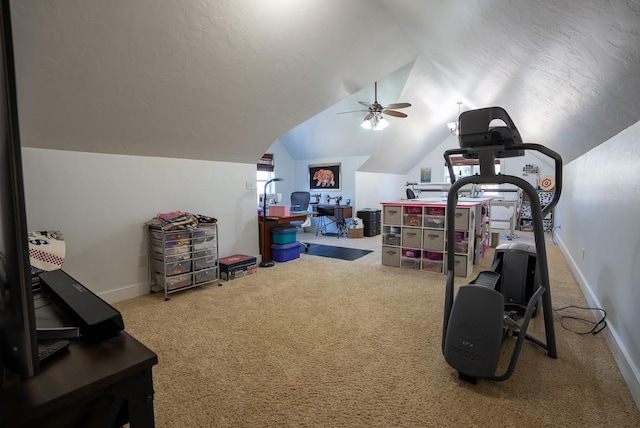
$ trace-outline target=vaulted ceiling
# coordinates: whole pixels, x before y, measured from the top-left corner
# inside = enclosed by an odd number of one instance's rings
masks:
[[[640,119],[640,0],[592,0],[574,1],[520,0],[348,0],[191,0],[158,2],[154,0],[14,0],[12,10],[22,142],[24,146],[66,150],[253,163],[279,138],[295,159],[358,155],[370,155],[361,170],[404,174],[448,136],[447,122],[456,121],[459,100],[463,110],[498,105],[507,109],[526,142],[544,144],[559,152],[567,163]],[[409,118],[389,118],[390,126],[382,131],[368,131],[358,127],[364,113],[336,114],[362,108],[358,101],[373,101],[373,81],[378,81],[378,99],[381,103],[410,102],[413,106],[403,110]]]

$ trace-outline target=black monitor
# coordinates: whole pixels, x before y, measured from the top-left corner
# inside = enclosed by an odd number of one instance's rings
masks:
[[[0,70],[0,80],[2,84],[0,91],[0,289],[0,362],[7,369],[21,376],[33,376],[39,372],[38,350],[27,238],[28,234],[26,215],[17,109],[17,100],[9,0],[1,0],[1,10],[2,66]]]

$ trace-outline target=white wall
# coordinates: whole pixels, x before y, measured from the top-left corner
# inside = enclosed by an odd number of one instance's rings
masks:
[[[591,306],[603,308],[607,313],[608,327],[605,331],[611,349],[636,401],[640,405],[640,288],[640,167],[640,121],[564,167],[563,192],[555,213],[557,238]]]
[[[344,157],[337,156],[329,158],[321,158],[307,159],[295,161],[295,180],[297,187],[295,190],[305,191],[309,191],[313,194],[321,194],[320,204],[327,204],[326,195],[333,197],[338,196],[342,196],[341,204],[346,204],[349,199],[351,206],[355,207],[356,199],[356,195],[355,172],[368,157],[366,156],[358,156]],[[340,190],[326,191],[328,190],[310,190],[309,185],[309,179],[308,166],[311,164],[321,164],[323,163],[340,163],[341,167]],[[335,225],[331,225],[327,228],[329,232],[337,232]],[[312,219],[314,227],[317,223],[317,218]],[[332,199],[331,204],[336,203]],[[353,215],[356,214],[354,209]]]
[[[459,147],[457,137],[450,135],[438,146],[423,159],[416,164],[406,175],[406,180],[402,183],[411,182],[417,182],[420,186],[420,171],[422,167],[431,167],[431,183],[444,183],[444,167],[445,163],[443,155],[445,151],[451,149]]]
[[[356,197],[355,182],[355,172],[368,158],[368,156],[358,156],[344,157],[336,156],[329,158],[319,158],[299,160],[295,162],[296,174],[296,181],[298,184],[298,190],[307,190],[314,194],[322,194],[321,203],[326,203],[326,194],[332,197],[337,196],[343,196],[341,204],[345,204],[347,199],[351,199],[351,205],[354,205]],[[316,190],[309,190],[309,182],[308,165],[313,164],[322,164],[325,163],[341,163],[341,189],[338,191]]]
[[[369,156],[358,156],[305,159],[294,161],[279,140],[276,140],[267,152],[274,154],[275,164],[275,173],[277,177],[285,178],[284,182],[277,183],[277,192],[283,193],[283,200],[287,201],[287,195],[294,191],[309,191],[313,194],[321,194],[321,203],[326,203],[326,195],[333,197],[341,194],[343,205],[350,198],[354,217],[356,212],[364,208],[381,208],[380,202],[387,200],[398,200],[405,196],[404,183],[404,176],[392,174],[369,173],[357,171]],[[308,168],[309,164],[335,163],[341,163],[341,189],[337,191],[310,190]],[[317,219],[313,219],[313,224],[317,224]],[[330,226],[328,231],[336,231]]]
[[[254,190],[247,190],[246,182],[256,182],[256,164],[245,164],[89,153],[23,148],[23,158],[28,226],[30,230],[62,230],[67,247],[64,270],[109,302],[114,302],[148,293],[147,266],[138,267],[138,259],[147,254],[144,223],[158,213],[178,210],[212,216],[218,219],[220,256],[242,253],[252,255],[258,255],[258,230]]]
[[[275,193],[282,193],[282,199],[281,204],[286,205],[290,204],[290,196],[293,191],[299,190],[296,174],[296,167],[294,161],[289,153],[279,140],[276,140],[266,153],[273,153],[275,166],[274,173],[275,177],[284,179],[284,181],[275,183],[274,188]],[[263,193],[265,187],[261,187],[258,192]]]
[[[417,182],[420,188],[420,171],[422,167],[431,167],[432,171],[431,179],[432,183],[440,183],[444,182],[445,161],[443,155],[446,150],[459,148],[458,137],[450,135],[435,149],[406,174],[403,184],[407,182]],[[540,177],[547,175],[554,176],[554,165],[546,156],[538,154],[534,152],[528,151],[521,157],[501,159],[502,173],[517,176],[524,179],[534,186],[536,185],[535,177],[531,175],[523,176],[523,167],[527,164],[537,165],[540,169]]]
[[[356,209],[359,210],[366,208],[381,209],[380,202],[391,201],[396,201],[406,197],[404,176],[401,175],[365,172],[356,172],[356,178],[357,200]]]

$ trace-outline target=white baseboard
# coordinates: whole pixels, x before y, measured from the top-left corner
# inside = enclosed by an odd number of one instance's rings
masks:
[[[640,369],[635,366],[619,336],[616,331],[616,326],[607,320],[607,328],[602,331],[616,362],[638,408],[640,409]],[[560,236],[554,232],[554,238],[568,263],[590,307],[603,307],[593,293],[591,288],[564,245]]]
[[[144,295],[149,293],[149,284],[146,282],[142,283],[136,284],[107,291],[107,292],[99,294],[100,297],[110,304],[112,304]]]

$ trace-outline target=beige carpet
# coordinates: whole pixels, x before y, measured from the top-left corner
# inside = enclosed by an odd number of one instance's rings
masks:
[[[154,369],[156,427],[164,427],[538,427],[640,427],[640,414],[601,335],[580,336],[556,326],[559,360],[548,358],[542,349],[526,341],[513,376],[505,382],[480,381],[476,386],[458,380],[457,372],[444,361],[441,351],[444,275],[381,266],[380,237],[349,240],[332,238],[327,244],[376,249],[373,253],[351,262],[303,254],[296,260],[261,269],[252,276],[172,295],[168,302],[159,294],[144,296],[114,305],[123,313],[127,330],[159,355],[159,363]],[[557,246],[548,244],[554,307],[586,303]],[[528,331],[543,339],[541,317],[536,317]],[[488,264],[493,256],[490,251],[483,263]]]

